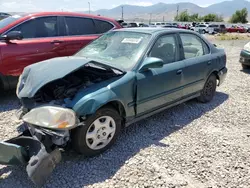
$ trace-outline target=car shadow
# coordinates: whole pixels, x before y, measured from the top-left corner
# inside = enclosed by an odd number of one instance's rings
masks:
[[[63,153],[63,160],[57,167],[47,182],[44,186],[45,188],[54,187],[72,187],[72,185],[77,185],[78,187],[82,187],[93,184],[103,182],[115,175],[120,168],[132,157],[138,153],[139,151],[151,146],[163,147],[164,148],[170,146],[162,143],[161,142],[162,139],[183,128],[206,113],[213,110],[225,102],[229,97],[226,93],[217,92],[213,101],[207,104],[198,103],[196,100],[193,100],[169,109],[151,117],[143,120],[125,129],[114,146],[102,155],[92,158],[86,158],[77,154],[73,151],[70,151]],[[0,170],[0,174],[12,171],[10,175],[2,180],[4,186],[17,184],[15,185],[19,187],[34,187],[27,177],[25,168],[17,167],[6,167],[1,169]]]
[[[10,90],[12,91],[8,91],[0,92],[0,113],[6,111],[15,110],[13,109],[18,109],[20,107],[20,103],[16,95],[15,90]]]
[[[240,71],[247,74],[250,74],[250,69],[243,69],[241,70]]]

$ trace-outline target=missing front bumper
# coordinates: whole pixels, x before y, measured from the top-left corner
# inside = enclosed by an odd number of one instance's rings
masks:
[[[7,165],[19,165],[26,164],[28,159],[28,155],[24,148],[22,146],[8,142],[7,141],[5,142],[0,142],[0,164]]]
[[[18,165],[27,164],[26,170],[30,179],[38,186],[42,186],[45,182],[48,177],[49,177],[56,166],[61,160],[61,154],[59,149],[55,149],[50,152],[46,151],[49,150],[37,139],[33,137],[20,135],[20,136],[14,138],[4,142],[0,142],[0,164],[7,165]]]

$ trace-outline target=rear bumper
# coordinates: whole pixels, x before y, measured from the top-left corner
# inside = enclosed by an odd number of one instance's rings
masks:
[[[218,83],[219,87],[225,80],[228,70],[225,66],[224,68],[220,70],[218,74],[219,78],[219,85]]]
[[[242,50],[240,54],[240,58],[239,62],[242,64],[246,65],[250,65],[250,52],[246,51],[247,50]]]

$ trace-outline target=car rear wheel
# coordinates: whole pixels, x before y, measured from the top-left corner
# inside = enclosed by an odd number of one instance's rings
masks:
[[[242,68],[245,69],[249,69],[250,67],[249,65],[242,64]]]
[[[203,102],[201,103],[206,103],[211,101],[213,98],[215,94],[216,90],[217,82],[216,77],[213,73],[208,79],[204,86],[203,91],[202,89],[200,97],[198,97],[198,101]]]
[[[72,134],[72,140],[73,148],[78,152],[86,156],[91,157],[100,154],[105,151],[112,146],[120,133],[122,124],[121,118],[118,112],[114,108],[107,106],[109,107],[104,107],[98,110],[95,114],[91,116],[85,121],[85,125],[75,129]]]

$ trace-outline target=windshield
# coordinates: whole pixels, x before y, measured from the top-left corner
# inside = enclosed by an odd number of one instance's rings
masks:
[[[146,48],[150,40],[151,36],[150,34],[141,33],[124,31],[115,31],[106,34],[94,41],[78,52],[75,56],[80,56],[92,59],[96,61],[100,61],[102,63],[106,61],[108,65],[125,70],[131,70],[136,64]]]
[[[14,16],[10,16],[6,18],[4,18],[4,19],[0,21],[0,29],[1,29],[12,23],[20,18],[22,16],[16,15]]]

